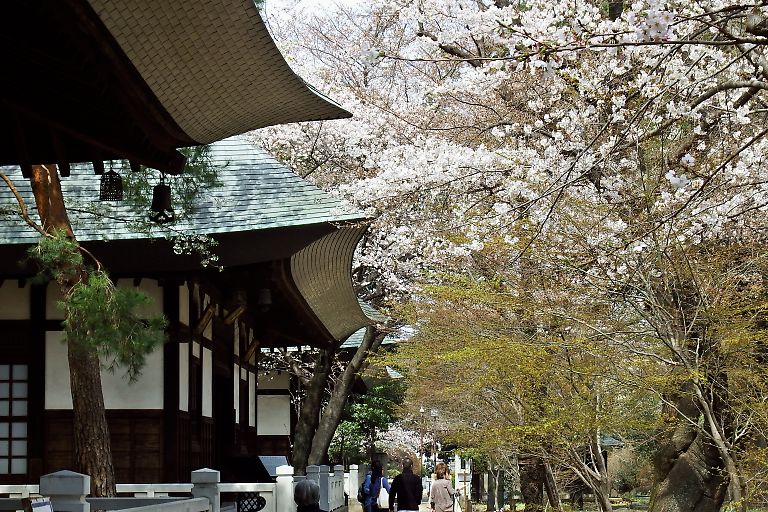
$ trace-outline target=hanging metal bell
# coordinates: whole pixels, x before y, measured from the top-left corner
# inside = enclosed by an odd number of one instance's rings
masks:
[[[171,187],[163,183],[156,185],[153,189],[153,196],[149,216],[151,220],[159,224],[169,223],[175,220],[175,214],[172,207],[172,200]]]

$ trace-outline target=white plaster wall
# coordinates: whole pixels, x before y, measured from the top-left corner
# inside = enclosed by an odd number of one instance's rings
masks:
[[[187,412],[189,411],[189,368],[190,364],[189,355],[189,343],[179,343],[179,410]]]
[[[59,308],[58,303],[62,298],[62,296],[58,287],[55,283],[49,283],[46,290],[46,318],[49,320],[63,320],[64,316],[63,311]]]
[[[0,320],[24,320],[29,318],[30,312],[30,286],[28,282],[20,289],[18,285],[18,280],[4,280],[0,286]]]
[[[203,347],[202,368],[202,415],[208,417],[212,417],[212,351]]]
[[[257,416],[258,420],[257,431],[257,435],[290,435],[290,397],[286,395],[262,395],[257,397]]]
[[[163,291],[156,280],[148,279],[141,279],[138,289],[147,295],[150,300],[150,304],[137,309],[139,316],[146,318],[157,316],[163,314]],[[134,288],[133,279],[131,278],[118,280],[117,287],[123,289],[130,288]]]
[[[260,373],[258,376],[258,389],[289,389],[290,377],[287,372],[278,372],[274,372]]]
[[[179,292],[179,317],[180,323],[189,326],[190,318],[189,307],[190,309],[190,289],[186,283],[180,287]]]
[[[163,351],[162,346],[146,357],[146,363],[138,380],[130,384],[124,372],[118,369],[113,373],[103,369],[101,373],[105,404],[106,409],[163,409]],[[45,409],[72,409],[72,405],[66,345],[62,341],[64,334],[60,331],[48,331],[46,335],[45,376]]]

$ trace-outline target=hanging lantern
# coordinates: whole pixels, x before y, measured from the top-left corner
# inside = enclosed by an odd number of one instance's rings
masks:
[[[160,183],[153,188],[153,196],[149,216],[151,220],[159,224],[163,224],[171,222],[175,220],[175,214],[172,207],[172,200],[171,187],[164,183],[164,175]]]
[[[99,199],[101,201],[123,201],[123,184],[121,176],[113,170],[111,164],[109,171],[103,172],[101,176]]]

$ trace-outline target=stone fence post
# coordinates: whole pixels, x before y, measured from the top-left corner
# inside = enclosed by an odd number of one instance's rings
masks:
[[[62,470],[54,473],[45,475],[40,478],[39,493],[43,496],[50,496],[52,508],[56,512],[90,512],[90,505],[85,499],[90,491],[90,476],[66,470]]]
[[[333,488],[329,490],[329,500],[334,507],[334,509],[348,505],[348,500],[345,499],[345,482],[344,465],[335,465],[333,468],[334,480],[334,484]]]
[[[276,467],[275,507],[276,512],[296,512],[296,505],[294,501],[294,468],[290,464]]]
[[[192,494],[194,498],[207,498],[210,503],[210,512],[220,512],[220,494],[218,485],[220,481],[220,472],[212,469],[204,468],[191,472]]]
[[[351,502],[352,499],[356,499],[358,489],[360,485],[361,481],[359,475],[359,469],[358,465],[352,464],[349,468],[346,491]]]
[[[319,505],[321,510],[330,510],[329,505],[329,475],[330,467],[327,465],[309,465],[306,469],[306,474],[307,478],[312,480],[319,485],[320,493]]]

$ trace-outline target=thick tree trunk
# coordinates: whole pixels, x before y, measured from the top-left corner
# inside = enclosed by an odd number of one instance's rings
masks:
[[[601,512],[612,512],[612,505],[610,501],[610,492],[606,492],[604,489],[600,489],[595,492],[595,497],[596,503]]]
[[[301,475],[305,474],[313,438],[318,426],[323,396],[326,384],[330,374],[335,347],[319,351],[315,363],[314,371],[306,388],[306,394],[302,401],[301,408],[294,435],[293,457],[292,462],[295,473]]]
[[[544,491],[543,491],[545,476],[544,465],[539,457],[519,458],[521,492],[525,505],[525,512],[539,512],[545,510],[544,501]]]
[[[74,421],[75,459],[82,472],[91,476],[91,494],[95,496],[115,496],[114,472],[111,453],[110,438],[106,417],[100,375],[100,362],[96,351],[75,341],[69,341],[68,346],[68,358],[70,369],[70,379],[75,417]]]
[[[505,491],[505,472],[503,469],[499,469],[497,473],[496,482],[496,489],[497,487],[496,496],[496,501],[498,505],[499,509],[503,509],[506,505],[504,497]]]
[[[70,381],[73,404],[74,447],[76,470],[91,476],[91,494],[95,496],[114,496],[116,492],[109,431],[106,419],[100,375],[100,364],[96,350],[79,340],[68,338],[68,357],[70,368]],[[56,166],[50,164],[32,166],[30,182],[43,229],[49,234],[58,229],[63,230],[72,240],[76,242],[67,213]],[[62,295],[66,296],[74,286],[87,277],[87,269],[82,265],[76,265],[62,270],[65,276],[58,281]]]
[[[497,482],[496,472],[492,468],[487,471],[488,482],[486,510],[488,511],[492,511],[496,510]]]
[[[374,326],[368,326],[363,341],[335,385],[328,403],[323,410],[321,419],[312,440],[311,447],[308,458],[309,464],[320,464],[327,453],[334,434],[339,424],[344,407],[352,388],[356,375],[367,366],[369,355],[377,351],[388,331],[378,329]]]
[[[556,481],[551,466],[547,461],[544,465],[545,476],[544,485],[550,505],[556,511],[562,510],[561,503]]]
[[[700,413],[691,397],[689,385],[682,395],[674,400],[674,407],[665,406],[664,419],[670,426],[662,442],[654,463],[656,471],[656,480],[652,493],[649,512],[719,512],[724,501],[729,481],[728,475],[723,471],[724,465],[717,449],[700,429],[697,424]]]

